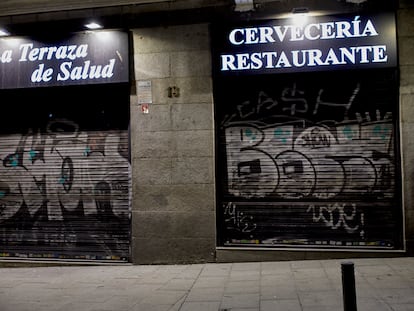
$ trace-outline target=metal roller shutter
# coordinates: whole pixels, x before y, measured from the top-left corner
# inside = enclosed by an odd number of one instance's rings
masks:
[[[216,86],[216,117],[218,122],[219,150],[218,168],[219,218],[220,245],[237,246],[384,249],[394,250],[402,248],[402,209],[400,197],[399,157],[397,147],[398,101],[395,70],[375,71],[316,73],[293,75],[266,76],[222,79]]]
[[[128,130],[111,129],[102,124],[102,129],[82,128],[79,122],[63,118],[52,118],[36,131],[22,122],[22,133],[4,133],[0,135],[0,256],[51,259],[94,260],[128,261],[130,242],[130,213],[129,200],[130,176]],[[89,113],[88,118],[93,119]],[[75,106],[70,109],[80,108]]]

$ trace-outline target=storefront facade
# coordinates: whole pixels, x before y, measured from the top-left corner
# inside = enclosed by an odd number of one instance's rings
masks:
[[[13,258],[128,261],[130,257],[130,202],[129,198],[130,168],[128,138],[129,112],[128,35],[121,32],[107,31],[98,33],[73,34],[60,41],[48,38],[31,38],[15,37],[2,39],[2,59],[1,94],[7,108],[2,113],[0,147],[2,156],[1,177],[2,221],[1,232],[2,256]]]
[[[227,28],[221,25],[214,30],[219,38],[214,43],[216,64],[215,97],[218,138],[218,180],[223,181],[218,191],[221,208],[219,233],[223,246],[239,246],[374,249],[402,250],[402,210],[399,181],[398,86],[395,23],[393,13],[377,15],[342,15],[309,18],[298,26],[294,19],[261,21]]]
[[[144,263],[165,263],[299,259],[366,256],[397,256],[411,253],[412,229],[410,143],[410,128],[413,79],[409,54],[413,41],[410,27],[414,8],[402,2],[397,10],[374,11],[362,8],[314,16],[296,29],[292,19],[234,12],[231,19],[223,18],[222,11],[235,8],[217,0],[216,8],[196,8],[221,12],[208,18],[202,15],[187,22],[172,22],[162,27],[151,22],[137,26],[128,23],[127,29],[110,31],[116,39],[94,41],[94,37],[105,32],[76,32],[71,38],[66,34],[54,34],[53,38],[21,37],[15,51],[1,41],[3,98],[9,103],[2,118],[0,153],[2,163],[0,179],[1,211],[0,223],[1,259],[52,259]],[[169,10],[160,1],[158,11]],[[184,16],[185,10],[168,13]]]

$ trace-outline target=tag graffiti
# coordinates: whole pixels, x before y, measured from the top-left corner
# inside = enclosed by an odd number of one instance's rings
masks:
[[[344,229],[348,233],[352,234],[360,230],[360,235],[363,239],[365,233],[363,229],[364,225],[364,213],[357,211],[357,207],[355,203],[350,204],[344,203],[334,203],[318,206],[310,205],[307,212],[312,212],[312,219],[314,223],[322,223],[327,227],[333,230]]]

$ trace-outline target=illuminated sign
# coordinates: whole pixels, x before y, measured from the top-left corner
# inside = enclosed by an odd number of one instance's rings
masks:
[[[0,38],[0,88],[4,89],[49,86],[129,82],[128,67],[128,37],[126,33],[115,31],[99,31],[97,32],[88,32],[76,34],[58,42],[45,39],[41,40],[18,37]]]
[[[395,17],[391,12],[369,16],[358,15],[328,16],[314,16],[299,20],[293,19],[262,21],[237,26],[219,25],[213,30],[213,45],[215,49],[214,68],[219,75],[240,74],[240,73],[253,74],[288,72],[294,72],[339,69],[393,67],[397,66],[397,55]]]

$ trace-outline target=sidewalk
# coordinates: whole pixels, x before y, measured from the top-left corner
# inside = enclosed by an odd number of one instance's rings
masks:
[[[342,260],[323,260],[317,261],[262,262],[248,263],[141,266],[69,266],[25,268],[0,268],[0,311],[48,311],[52,310],[67,311],[182,311],[272,311],[276,310],[289,311],[330,311],[343,310],[342,295],[341,266]],[[414,258],[363,259],[346,260],[354,262],[356,283],[358,311],[391,311],[414,310]]]

